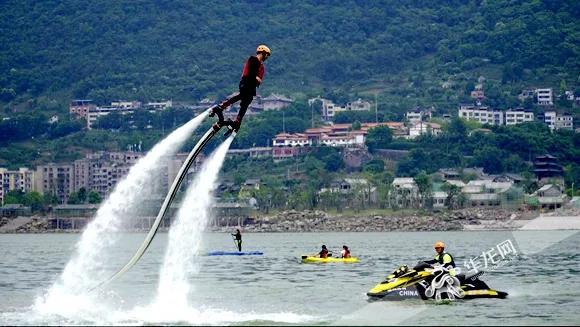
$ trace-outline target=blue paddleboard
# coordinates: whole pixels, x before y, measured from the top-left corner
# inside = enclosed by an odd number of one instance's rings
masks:
[[[252,255],[263,255],[264,253],[259,251],[239,252],[217,251],[213,251],[206,254],[209,256],[233,256]]]

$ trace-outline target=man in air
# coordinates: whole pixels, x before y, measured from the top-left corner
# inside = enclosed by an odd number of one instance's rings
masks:
[[[224,126],[229,126],[232,130],[238,132],[243,118],[256,93],[256,88],[260,86],[264,77],[265,71],[264,61],[269,57],[271,53],[269,48],[265,45],[259,45],[256,50],[256,55],[248,58],[244,64],[241,79],[239,83],[239,92],[230,98],[211,108],[210,117],[218,115],[219,121],[214,126],[215,131]],[[234,121],[229,120],[225,122],[222,111],[237,101],[240,101],[240,109],[236,118]]]

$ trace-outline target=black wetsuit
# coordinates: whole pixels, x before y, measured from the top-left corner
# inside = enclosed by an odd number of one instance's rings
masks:
[[[239,252],[243,251],[242,250],[242,236],[240,232],[239,231],[235,233],[237,234],[230,234],[235,237],[235,241],[237,245]]]

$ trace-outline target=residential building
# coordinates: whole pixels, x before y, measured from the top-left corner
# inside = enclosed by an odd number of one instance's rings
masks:
[[[422,110],[418,108],[414,109],[405,113],[405,117],[408,122],[413,123],[423,121],[425,121],[432,118],[432,112],[429,110]]]
[[[392,194],[394,202],[398,207],[407,208],[412,206],[418,202],[418,187],[414,179],[405,177],[403,178],[394,178],[392,184]]]
[[[145,104],[145,108],[148,110],[165,110],[173,107],[173,103],[172,100],[167,100],[169,101],[161,101],[153,102],[149,102]]]
[[[367,111],[371,110],[371,103],[363,100],[359,98],[355,101],[346,103],[344,106],[337,105],[330,100],[318,98],[308,100],[310,105],[312,102],[317,100],[322,102],[322,118],[327,121],[332,121],[336,113],[340,112],[351,111]]]
[[[537,103],[540,105],[547,106],[552,106],[553,104],[553,92],[551,88],[545,88],[541,89],[536,89],[535,91]]]
[[[4,205],[4,200],[7,193],[11,191],[15,191],[30,192],[36,190],[34,182],[34,171],[27,168],[22,167],[17,170],[9,170],[5,168],[0,168],[0,205]]]
[[[58,164],[52,163],[50,164],[37,166],[35,177],[36,190],[43,194],[53,194],[58,198],[59,203],[63,204],[67,202],[70,195],[74,188],[74,166],[70,164]]]
[[[75,117],[78,118],[82,118],[87,119],[88,114],[89,110],[93,109],[97,106],[91,102],[93,101],[91,100],[87,100],[80,99],[76,100],[72,100],[69,106],[69,113]]]
[[[133,114],[135,110],[141,108],[141,103],[137,101],[116,101],[112,102],[110,106],[98,106],[89,108],[86,118],[87,120],[87,128],[91,129],[93,124],[101,117],[105,116],[113,112],[118,113],[122,115]]]
[[[543,116],[543,122],[552,130],[564,129],[573,130],[573,116],[568,113],[559,114],[555,111],[551,110],[552,111],[547,111],[543,113],[544,114],[539,116],[540,121]]]
[[[461,105],[459,109],[458,116],[460,118],[477,121],[483,124],[498,125],[504,125],[504,112],[500,110],[492,109],[488,107],[483,106]]]
[[[567,197],[564,193],[564,190],[562,186],[554,184],[546,184],[536,191],[530,195],[531,200],[530,202],[537,204],[542,209],[552,210],[560,208],[564,203]]]
[[[501,193],[508,191],[512,187],[513,183],[511,182],[494,182],[491,180],[472,180],[463,187],[462,191],[467,197],[467,205],[472,206],[500,206],[502,201]]]
[[[432,192],[433,205],[433,209],[443,209],[447,207],[446,201],[448,196],[449,195],[445,192],[441,191],[436,191]]]
[[[321,194],[326,192],[337,193],[344,195],[357,193],[358,195],[362,195],[362,199],[365,201],[376,202],[377,200],[376,187],[372,186],[366,179],[362,178],[345,178],[336,180],[331,183],[329,188],[323,188],[317,193]]]
[[[281,133],[276,135],[276,136],[273,140],[273,147],[286,146],[307,146],[312,145],[312,141],[304,134],[300,133],[293,134],[285,133]]]
[[[421,135],[438,135],[442,132],[441,125],[434,123],[424,122],[420,121],[418,122],[412,123],[409,129],[409,134],[407,138],[410,139],[414,139]]]
[[[572,115],[568,113],[564,113],[564,114],[556,116],[556,119],[554,127],[557,130],[562,129],[573,130],[573,117]]]
[[[282,95],[271,94],[270,96],[264,97],[257,95],[252,103],[249,108],[250,110],[259,112],[262,111],[279,110],[284,108],[292,104],[295,101]]]
[[[505,124],[508,125],[513,125],[520,124],[526,122],[533,122],[534,120],[534,116],[533,111],[529,110],[526,110],[522,108],[518,108],[516,109],[508,109],[505,113]]]

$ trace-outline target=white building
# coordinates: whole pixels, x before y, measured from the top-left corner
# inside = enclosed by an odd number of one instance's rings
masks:
[[[110,106],[98,106],[89,108],[86,118],[87,122],[87,128],[91,129],[93,124],[101,117],[105,116],[113,112],[116,112],[122,115],[133,114],[135,110],[141,108],[141,103],[138,101],[115,101],[117,102],[112,102]]]
[[[145,108],[146,108],[149,110],[164,110],[173,107],[173,103],[171,99],[167,101],[149,102],[145,104]]]
[[[416,109],[418,110],[414,110],[406,112],[405,116],[407,121],[413,123],[427,120],[431,118],[432,118],[432,112],[429,110],[420,110]]]
[[[464,119],[477,121],[483,124],[498,125],[504,125],[504,112],[500,110],[491,109],[488,107],[484,107],[469,105],[461,105],[459,109],[458,116]]]
[[[441,127],[439,124],[419,121],[420,122],[415,122],[410,126],[408,139],[414,139],[419,136],[422,135],[426,134],[435,135],[439,135],[442,131]]]
[[[508,125],[513,125],[520,124],[526,122],[533,122],[534,120],[534,116],[533,112],[529,110],[525,110],[521,108],[517,108],[519,109],[510,109],[505,112],[505,124]]]
[[[293,134],[285,133],[281,133],[276,135],[276,136],[273,140],[273,147],[286,146],[308,146],[313,144],[306,135],[299,133]]]
[[[559,114],[555,111],[548,111],[544,113],[544,121],[548,126],[551,130],[564,129],[573,130],[573,116],[567,113]]]
[[[564,113],[564,114],[556,116],[555,129],[564,129],[573,130],[573,116],[567,113]]]
[[[356,133],[352,132],[354,133],[350,133],[342,135],[325,135],[321,136],[319,142],[324,145],[336,147],[337,146],[341,147],[352,146],[360,146],[364,145],[365,138],[363,133]]]
[[[551,88],[546,88],[542,89],[536,89],[535,91],[537,102],[540,105],[544,105],[549,106],[553,105],[553,92]]]
[[[331,121],[335,115],[339,112],[352,111],[371,111],[371,103],[360,99],[352,102],[348,102],[346,105],[342,106],[335,104],[330,100],[319,98],[309,99],[309,104],[311,104],[317,100],[322,102],[322,118],[327,121]]]

